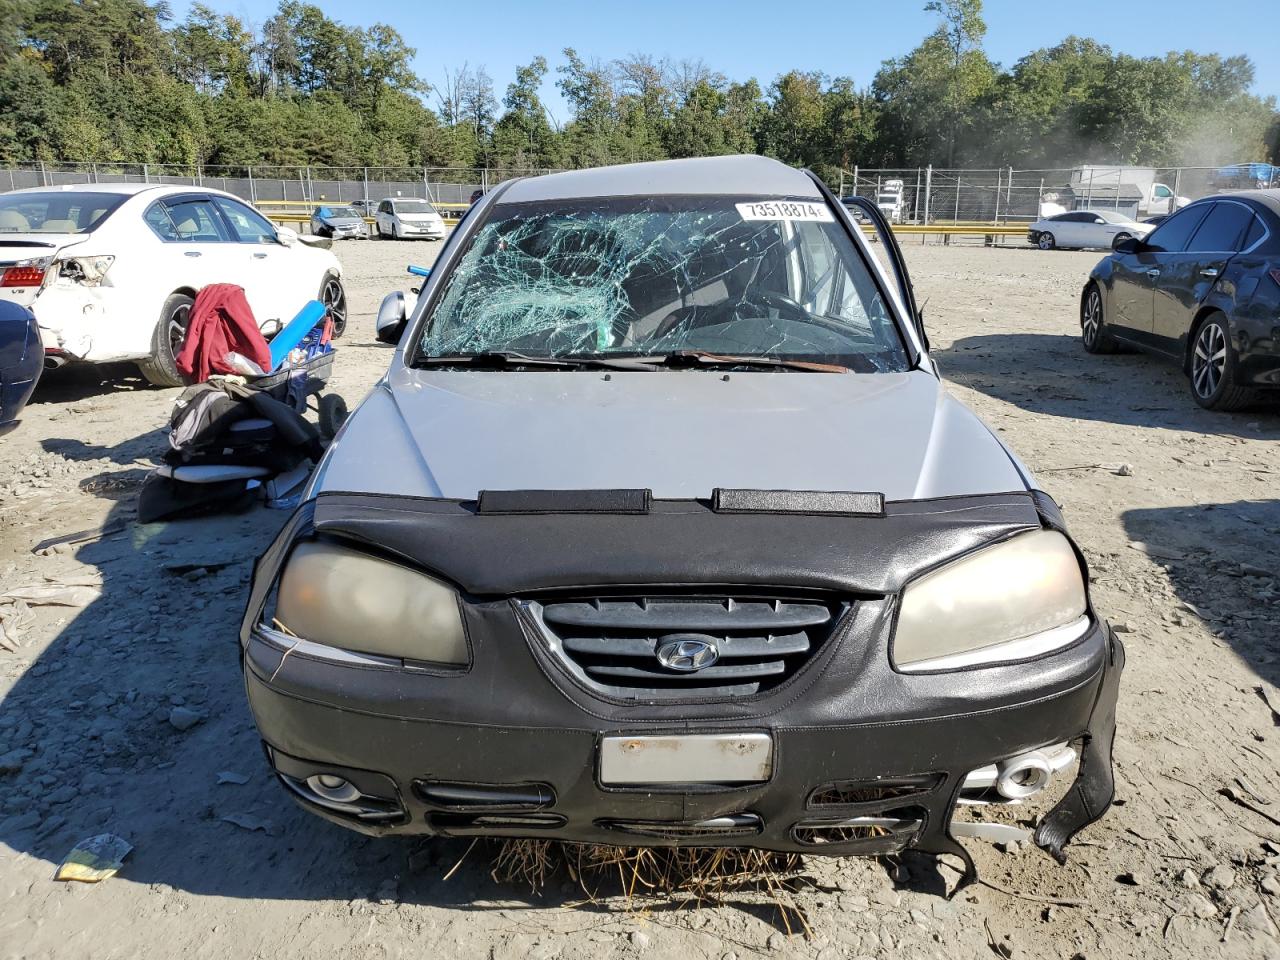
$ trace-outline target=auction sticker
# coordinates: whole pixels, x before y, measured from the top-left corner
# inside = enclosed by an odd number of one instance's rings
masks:
[[[769,200],[747,203],[737,203],[735,207],[744,221],[797,221],[834,222],[834,217],[825,203],[788,200]]]

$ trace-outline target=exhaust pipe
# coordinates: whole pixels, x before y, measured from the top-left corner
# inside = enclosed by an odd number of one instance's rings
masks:
[[[46,354],[44,360],[44,370],[49,371],[59,369],[67,363],[67,359],[63,356],[58,354]]]

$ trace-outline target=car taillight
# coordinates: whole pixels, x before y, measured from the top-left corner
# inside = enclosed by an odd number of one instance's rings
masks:
[[[31,264],[18,264],[6,268],[0,278],[0,287],[23,287],[40,286],[44,280],[46,269],[45,261]]]

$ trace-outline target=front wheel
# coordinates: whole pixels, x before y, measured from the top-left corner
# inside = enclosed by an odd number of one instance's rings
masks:
[[[1118,346],[1116,342],[1105,329],[1104,310],[1100,288],[1096,282],[1091,282],[1086,289],[1081,302],[1081,317],[1082,343],[1087,353],[1095,354],[1105,354],[1116,353]]]
[[[1189,381],[1193,397],[1200,406],[1214,411],[1227,411],[1239,409],[1257,400],[1257,395],[1254,390],[1237,385],[1236,358],[1229,334],[1229,324],[1224,314],[1215,313],[1209,315],[1195,331],[1189,365]]]
[[[1046,231],[1040,233],[1037,239],[1037,246],[1042,250],[1051,250],[1055,248],[1056,242],[1052,233]]]
[[[333,320],[333,330],[332,335],[335,339],[342,336],[345,331],[347,320],[347,301],[344,288],[341,281],[335,274],[328,273],[322,282],[317,299],[321,301],[329,312]]]
[[[193,299],[185,294],[175,293],[166,299],[153,335],[151,357],[137,362],[143,377],[154,385],[164,387],[183,386],[185,381],[176,364],[176,357],[180,350],[189,324]]]
[[[1130,239],[1131,239],[1131,234],[1122,232],[1118,234],[1113,238],[1112,245],[1113,250],[1117,248],[1122,243]]]

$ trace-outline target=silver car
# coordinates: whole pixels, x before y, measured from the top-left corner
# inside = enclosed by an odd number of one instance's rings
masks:
[[[508,182],[485,196],[448,241],[414,305],[388,371],[327,450],[300,507],[257,566],[241,634],[248,700],[279,782],[310,811],[365,833],[541,837],[601,844],[739,846],[840,855],[879,855],[911,848],[969,859],[957,836],[1023,836],[1017,828],[955,816],[970,804],[1022,802],[1071,775],[1034,837],[1052,855],[1111,803],[1114,711],[1124,649],[1091,605],[1084,562],[1054,502],[991,430],[949,394],[938,377],[898,246],[871,200],[859,212],[878,226],[890,267],[882,267],[847,211],[815,176],[760,157],[723,157],[585,170]]]
[[[335,239],[369,239],[369,228],[362,215],[353,205],[320,205],[313,211],[310,221],[310,230],[313,235]]]

